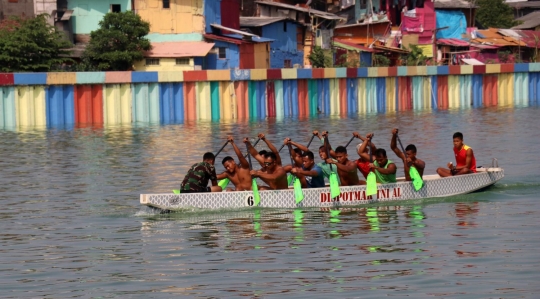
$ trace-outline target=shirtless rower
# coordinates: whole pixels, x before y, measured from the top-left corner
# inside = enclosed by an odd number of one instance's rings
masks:
[[[232,145],[235,152],[239,160],[239,164],[236,163],[232,157],[228,156],[223,159],[222,163],[226,171],[216,176],[219,181],[220,180],[227,178],[230,180],[235,187],[235,190],[231,188],[227,188],[225,191],[250,191],[252,187],[251,180],[250,168],[249,163],[234,142],[233,136],[228,136],[228,143]]]
[[[364,181],[360,181],[358,177],[357,170],[357,166],[355,162],[348,159],[347,151],[344,146],[338,146],[335,150],[335,158],[338,160],[336,161],[330,158],[326,160],[327,163],[336,165],[338,169],[338,175],[341,182],[341,186],[363,185],[367,183]],[[328,132],[323,132],[323,137],[328,139]],[[329,141],[327,141],[327,146],[331,147]],[[332,150],[329,154],[332,155]]]
[[[251,170],[251,176],[259,178],[269,186],[260,186],[258,190],[270,190],[287,189],[288,187],[286,173],[281,166],[277,164],[278,158],[274,152],[267,153],[263,156],[260,156],[255,148],[250,144],[249,138],[245,138],[244,141],[248,146],[249,153],[265,166],[262,170]]]
[[[298,168],[302,168],[304,161],[303,157],[303,153],[304,153],[310,150],[305,146],[296,142],[293,142],[291,138],[285,138],[284,141],[284,145],[286,146],[290,144],[290,145],[294,146],[292,154],[293,162],[294,160],[294,165],[289,164],[284,166],[283,165],[284,170],[288,173],[291,173],[292,168],[296,167]]]
[[[392,137],[390,146],[394,153],[400,158],[401,158],[404,164],[404,169],[406,181],[412,181],[410,174],[410,167],[414,166],[422,178],[424,172],[425,166],[425,161],[421,160],[416,157],[417,150],[415,144],[409,144],[405,149],[405,154],[398,148],[396,143],[397,137],[399,131],[396,127],[392,131]]]
[[[442,177],[446,177],[450,176],[468,174],[472,173],[476,173],[476,160],[474,154],[473,149],[463,143],[463,134],[457,131],[453,136],[454,152],[457,166],[453,166],[452,161],[447,164],[448,169],[442,167],[437,169],[437,173]]]

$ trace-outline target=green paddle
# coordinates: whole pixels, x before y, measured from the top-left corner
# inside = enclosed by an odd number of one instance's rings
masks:
[[[224,189],[225,185],[226,187],[229,182],[229,179],[226,179],[219,182],[218,185]],[[215,155],[215,157],[217,157],[225,147],[228,143],[230,141],[226,141],[225,143],[218,151]],[[179,194],[181,193],[179,189],[174,189],[172,190],[173,194]],[[224,181],[227,180],[227,182],[222,187],[222,182]]]
[[[412,180],[412,181],[415,191],[419,191],[424,185],[424,182],[417,169],[413,166],[412,166],[410,167],[409,168],[409,174]],[[404,157],[406,157],[406,153],[401,141],[398,135],[396,133],[396,137],[399,143],[403,153]]]
[[[368,196],[373,195],[377,193],[377,187],[376,176],[373,170],[372,170],[368,173],[366,184],[367,182],[366,191],[366,195]],[[369,148],[370,162],[373,163],[372,154],[372,148],[370,144]],[[369,142],[371,141],[370,139]]]
[[[330,190],[331,197],[332,199],[340,195],[341,194],[337,177],[337,175],[333,170],[332,164],[329,164],[330,170],[331,172],[329,176]],[[327,159],[330,159],[330,154],[328,138],[325,138]]]
[[[300,203],[304,198],[304,195],[303,195],[301,183],[297,176],[293,175],[293,183],[295,196],[296,204]],[[291,160],[291,164],[294,168],[295,163],[292,157],[293,150],[292,152],[292,147],[289,143],[288,145],[290,158]]]
[[[252,177],[252,187],[254,203],[254,206],[258,206],[260,202],[260,195],[258,189],[256,178]],[[247,143],[246,142],[246,146],[248,154],[249,155],[247,155],[250,168],[250,172],[252,170],[252,166],[251,157],[249,154],[249,147]]]

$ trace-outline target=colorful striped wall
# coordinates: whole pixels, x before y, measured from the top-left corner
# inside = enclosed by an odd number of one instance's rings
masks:
[[[191,121],[219,121],[223,120],[298,117],[302,118],[320,114],[327,115],[348,115],[372,113],[391,113],[408,110],[463,109],[497,106],[540,106],[540,63],[472,66],[438,66],[316,69],[274,69],[149,72],[29,73],[0,74],[0,127],[57,127],[87,125],[111,125],[131,123],[156,123],[167,124]]]

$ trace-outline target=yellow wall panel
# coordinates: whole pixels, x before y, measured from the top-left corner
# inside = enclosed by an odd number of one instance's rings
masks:
[[[268,69],[269,67],[269,43],[259,43],[254,45],[255,69]]]
[[[514,100],[514,74],[510,73],[503,73],[498,75],[498,106],[513,106]]]
[[[251,75],[251,80],[266,80],[267,78],[267,70],[265,69],[253,69],[250,71]]]
[[[486,73],[499,73],[501,72],[501,68],[500,64],[487,64],[486,67]]]
[[[46,111],[45,92],[44,87],[40,86],[16,86],[15,97],[16,121],[18,127],[46,127]]]
[[[336,69],[334,68],[324,68],[324,78],[335,78],[336,76]]]
[[[204,33],[204,23],[202,15],[203,7],[203,0],[176,0],[170,1],[170,9],[162,9],[162,0],[135,0],[135,6],[142,19],[150,23],[150,33],[163,33],[167,34],[176,33]]]
[[[221,99],[221,103],[220,108],[222,112],[221,115],[221,119],[226,120],[231,120],[235,118],[234,111],[237,111],[236,110],[234,106],[233,96],[234,92],[233,87],[230,86],[233,85],[229,82],[220,82]]]
[[[367,102],[366,83],[366,79],[364,78],[359,78],[358,81],[358,109],[359,113],[364,114],[366,113],[367,109]]]
[[[106,125],[129,124],[132,122],[132,97],[130,84],[110,84],[105,86],[103,109],[104,109],[104,122]]]
[[[211,120],[211,99],[210,82],[196,82],[196,89],[197,103],[196,107],[197,111],[197,115],[200,120]]]
[[[449,108],[459,108],[460,104],[460,94],[459,96],[460,90],[460,83],[459,76],[451,75],[449,76],[448,77],[448,94]]]
[[[287,68],[289,69],[281,69],[282,79],[296,79],[297,77],[297,69],[291,68]]]
[[[396,77],[389,77],[387,78],[386,79],[386,109],[388,113],[391,113],[396,111]]]
[[[183,76],[183,71],[159,71],[158,74],[158,82],[182,82],[184,81]]]
[[[340,113],[340,94],[339,83],[339,79],[333,78],[335,79],[329,79],[330,87],[330,115],[339,115]]]
[[[225,70],[208,70],[207,73],[207,80],[210,81],[229,81],[231,76],[231,73],[229,69]]]
[[[47,73],[47,84],[54,85],[72,85],[76,84],[76,73],[72,72],[61,72],[57,73]]]
[[[473,65],[462,65],[461,68],[461,73],[462,75],[469,74],[473,74]]]

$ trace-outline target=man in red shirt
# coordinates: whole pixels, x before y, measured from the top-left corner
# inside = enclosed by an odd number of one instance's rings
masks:
[[[473,151],[473,149],[463,143],[463,134],[457,131],[453,136],[454,152],[457,166],[454,166],[452,162],[449,162],[446,168],[441,167],[437,169],[437,173],[442,177],[446,177],[450,176],[468,174],[472,173],[476,173],[476,160]]]

